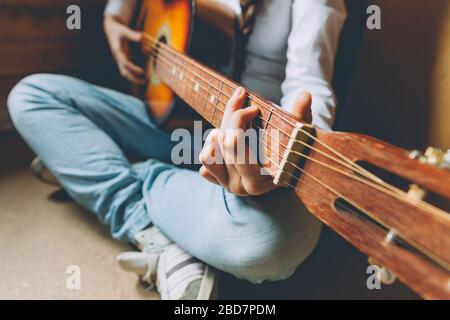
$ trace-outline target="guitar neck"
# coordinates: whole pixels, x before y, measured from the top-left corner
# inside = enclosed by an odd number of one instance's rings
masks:
[[[151,64],[158,77],[169,87],[183,100],[207,121],[215,127],[219,127],[222,120],[226,103],[238,86],[236,83],[214,70],[175,50],[164,44],[160,44],[156,49],[153,49]],[[249,98],[245,106],[252,105],[259,106],[261,110],[269,110],[273,108],[272,104],[257,95],[253,93],[249,93]],[[265,121],[271,122],[270,117],[267,117],[262,111],[261,118]]]
[[[220,126],[223,116],[223,111],[229,98],[237,87],[237,85],[212,69],[205,66],[196,61],[173,50],[166,46],[159,46],[153,58],[153,66],[158,77],[168,86],[183,100],[207,121],[216,127]]]
[[[359,165],[357,161],[366,162],[410,181],[412,187],[419,186],[448,198],[450,197],[450,173],[427,164],[411,159],[406,151],[375,139],[357,134],[330,132],[315,128],[314,133],[306,139],[297,134],[305,129],[298,129],[300,124],[286,112],[251,92],[245,106],[256,105],[260,110],[259,116],[251,125],[264,131],[264,157],[269,160],[264,166],[277,182],[280,174],[288,181],[286,185],[292,187],[307,208],[318,218],[363,252],[391,270],[403,281],[426,298],[449,298],[448,279],[450,272],[450,257],[448,250],[450,243],[450,220],[447,212],[434,207],[420,199],[416,199],[409,193],[381,180]],[[226,103],[238,85],[217,72],[161,43],[151,43],[145,50],[151,57],[150,63],[153,73],[208,122],[218,128],[221,123]],[[272,147],[275,143],[280,148],[274,152]]]
[[[175,93],[208,122],[217,128],[221,124],[227,102],[239,85],[216,71],[162,43],[156,46],[149,44],[152,49],[147,48],[146,52],[151,52],[151,67],[162,82],[172,89]],[[272,176],[276,175],[281,160],[280,156],[285,152],[294,126],[296,122],[291,115],[269,101],[247,90],[248,98],[244,106],[258,106],[260,110],[259,116],[252,122],[251,126],[265,132],[275,130],[284,132],[275,139],[280,141],[277,146],[276,154],[266,144],[263,150],[264,156],[269,160],[264,166]]]

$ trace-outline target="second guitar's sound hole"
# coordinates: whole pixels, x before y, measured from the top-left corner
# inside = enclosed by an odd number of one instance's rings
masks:
[[[163,35],[158,39],[159,41],[160,42],[166,44],[167,44],[167,39],[165,35]]]
[[[155,54],[156,58],[157,57],[159,53],[159,48],[160,44],[159,43],[162,43],[167,44],[168,41],[166,36],[165,35],[161,35],[158,39],[158,43],[156,43],[154,48]],[[156,61],[156,59],[152,59],[153,61],[153,67],[155,67]]]

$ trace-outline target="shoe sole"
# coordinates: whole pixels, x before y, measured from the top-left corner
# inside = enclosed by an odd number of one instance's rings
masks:
[[[61,187],[60,183],[58,181],[50,172],[41,161],[40,159],[36,157],[32,161],[30,165],[31,170],[34,176],[40,181],[46,184],[54,186],[58,186]]]
[[[202,279],[201,286],[200,284],[199,292],[197,296],[197,300],[210,300],[211,298],[215,283],[215,277],[214,270],[210,267],[207,264],[205,268],[205,273]]]

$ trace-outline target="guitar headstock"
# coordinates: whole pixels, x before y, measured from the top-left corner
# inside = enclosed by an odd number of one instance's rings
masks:
[[[418,160],[419,162],[429,164],[435,166],[439,168],[450,170],[450,148],[446,151],[443,149],[432,147],[428,147],[424,154],[418,150],[413,150],[409,153],[409,157],[412,159]]]
[[[411,152],[367,136],[350,133],[326,132],[318,129],[308,155],[310,159],[305,163],[297,185],[297,192],[309,210],[346,239],[376,261],[390,270],[404,282],[426,298],[450,298],[450,216],[446,205],[450,198],[450,170],[446,169],[448,164],[448,153],[437,149],[429,149],[423,154],[417,151]],[[430,199],[437,197],[441,200],[432,204]]]

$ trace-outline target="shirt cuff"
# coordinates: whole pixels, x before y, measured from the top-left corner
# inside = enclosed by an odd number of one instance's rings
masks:
[[[234,12],[236,16],[240,16],[242,13],[242,11],[241,6],[239,1],[221,0],[216,0],[229,8]]]
[[[136,0],[109,0],[104,11],[104,16],[115,16],[121,18],[122,22],[129,25],[131,22],[134,12],[136,4]]]

